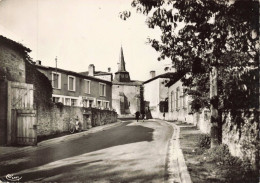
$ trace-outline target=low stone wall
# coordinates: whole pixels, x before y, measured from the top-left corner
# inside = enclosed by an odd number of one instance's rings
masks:
[[[259,137],[257,136],[259,132],[258,119],[259,115],[258,113],[250,112],[244,113],[246,112],[238,112],[237,114],[232,116],[231,113],[228,113],[223,115],[222,138],[222,143],[227,144],[232,155],[235,156],[239,157],[242,159],[249,159],[253,165],[255,165],[258,159]]]
[[[38,136],[45,136],[57,133],[68,131],[68,126],[71,118],[75,118],[78,117],[79,121],[82,122],[83,126],[83,130],[87,130],[89,128],[96,126],[98,126],[114,122],[118,121],[117,120],[117,113],[113,111],[96,109],[83,108],[79,107],[65,106],[58,106],[54,105],[53,107],[47,109],[42,107],[39,107],[37,111],[37,126],[38,124],[37,132]]]
[[[195,116],[191,114],[188,113],[188,109],[186,107],[185,109],[181,109],[177,111],[175,110],[169,112],[168,116],[168,120],[173,121],[180,121],[189,123],[193,123],[195,126],[196,122],[193,120],[195,120]]]
[[[230,151],[233,156],[236,156],[242,159],[246,159],[250,160],[253,165],[255,165],[259,158],[258,151],[257,151],[259,144],[259,139],[258,135],[259,131],[258,121],[259,115],[258,113],[250,112],[245,113],[245,112],[238,111],[235,116],[229,112],[223,113],[222,118],[222,142],[228,146]],[[193,114],[194,118],[194,125],[198,127],[203,133],[210,133],[211,124],[210,121],[210,111],[204,109],[201,113],[197,113]]]
[[[107,110],[102,110],[94,108],[84,108],[84,120],[88,127],[87,128],[108,124],[112,122],[116,122],[117,120],[117,113],[113,111]],[[90,124],[87,123],[91,122],[90,123]],[[92,124],[91,125],[91,126],[88,125]]]

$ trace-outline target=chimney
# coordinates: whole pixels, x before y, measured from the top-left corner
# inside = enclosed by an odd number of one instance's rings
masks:
[[[108,72],[111,72],[111,68],[109,66],[108,68]]]
[[[95,68],[94,64],[90,64],[88,68],[88,73],[89,71],[88,75],[90,76],[94,76],[95,72]]]
[[[150,78],[154,78],[156,75],[155,71],[150,71]]]
[[[40,60],[36,60],[36,65],[41,65],[41,61]]]

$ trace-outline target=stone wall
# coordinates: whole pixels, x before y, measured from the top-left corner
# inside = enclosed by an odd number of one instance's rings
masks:
[[[246,112],[239,112],[239,113],[235,115],[231,115],[231,113],[228,113],[223,115],[222,138],[222,143],[227,144],[232,155],[235,156],[239,157],[242,159],[248,159],[250,160],[252,164],[256,164],[258,158],[257,155],[257,150],[257,146],[259,146],[259,137],[257,136],[259,132],[259,128],[258,123],[259,114],[251,111],[251,112],[244,113]]]
[[[102,110],[94,108],[84,108],[84,115],[88,114],[90,115],[85,117],[87,118],[85,121],[86,124],[89,121],[91,121],[91,127],[99,126],[111,123],[117,121],[117,113],[113,111],[106,110]]]
[[[243,112],[239,111],[241,112],[236,112],[236,115],[232,114],[229,112],[222,115],[222,143],[228,146],[231,154],[238,157],[242,159],[249,159],[254,166],[259,157],[257,149],[259,148],[259,139],[258,132],[259,134],[258,117],[259,113],[249,112]],[[210,133],[210,129],[211,125],[210,120],[210,110],[204,110],[200,113],[193,114],[194,120],[193,124],[199,128],[203,133]]]
[[[116,112],[107,110],[94,109],[68,106],[58,105],[59,106],[56,105],[51,108],[45,109],[47,108],[40,107],[38,108],[37,115],[38,128],[37,131],[38,136],[45,136],[57,133],[68,131],[68,125],[71,118],[75,118],[78,117],[79,121],[82,122],[83,126],[83,130],[87,130],[89,128],[96,126],[98,126],[114,122],[118,121],[117,120],[117,116]]]
[[[0,145],[2,145],[6,144],[7,140],[7,106],[7,95],[6,97],[7,89],[7,82],[3,80],[0,80]]]
[[[0,74],[1,76],[5,76],[7,80],[26,83],[25,82],[26,77],[25,70],[25,61],[24,57],[20,52],[9,45],[4,43],[0,42]]]

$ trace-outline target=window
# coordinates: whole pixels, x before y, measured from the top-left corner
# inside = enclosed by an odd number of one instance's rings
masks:
[[[97,102],[97,107],[100,108],[102,107],[102,102],[103,101],[99,100]]]
[[[83,100],[83,107],[87,107],[86,108],[90,107],[90,108],[94,107],[94,98],[87,98]]]
[[[55,103],[59,102],[60,98],[58,97],[53,97],[53,102]]]
[[[71,99],[71,106],[77,106],[77,99]]]
[[[124,78],[124,74],[122,74],[121,77]]]
[[[179,88],[177,88],[176,91],[176,109],[180,108],[179,107]]]
[[[84,80],[85,82],[85,93],[90,94],[90,80]]]
[[[173,104],[173,110],[174,110],[176,106],[175,105],[176,101],[174,100],[176,100],[175,96],[176,98],[175,93],[176,92],[172,91],[173,102],[172,106]]]
[[[71,91],[75,91],[75,84],[76,78],[73,76],[68,76],[68,90]]]
[[[99,86],[99,90],[100,96],[106,96],[106,85],[102,83],[100,83]]]
[[[173,99],[174,95],[173,97],[174,94],[172,90],[170,97],[171,101],[170,99],[170,103],[171,111],[173,111]]]
[[[70,101],[71,103],[70,98],[65,98],[65,105],[71,106],[69,105],[71,105]]]
[[[104,101],[104,107],[107,109],[109,109],[109,102],[108,101]]]
[[[56,89],[61,89],[61,74],[56,72],[52,72],[52,87]]]
[[[183,107],[186,108],[187,108],[187,96],[188,95],[184,94],[183,101]]]
[[[187,106],[187,92],[186,94],[184,87],[183,90],[183,108],[186,108]]]
[[[126,73],[125,78],[128,78],[128,75]]]
[[[93,100],[89,100],[89,107],[91,108],[93,105]]]
[[[180,92],[180,101],[179,99],[180,103],[180,107],[183,107],[183,101],[184,97],[183,93],[183,89],[181,87]]]

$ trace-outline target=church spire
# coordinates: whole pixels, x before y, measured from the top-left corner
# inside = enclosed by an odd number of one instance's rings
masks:
[[[130,78],[129,72],[126,71],[125,66],[125,62],[124,58],[122,45],[121,44],[121,48],[119,57],[118,70],[115,74],[115,76],[114,80],[118,82],[129,82],[131,81]]]
[[[119,58],[118,68],[118,72],[121,72],[124,71],[122,72],[126,71],[125,67],[125,63],[124,58],[122,44],[121,47]]]

